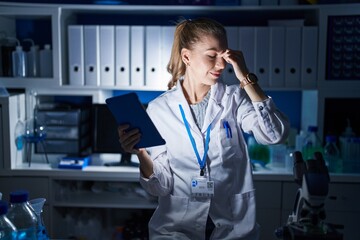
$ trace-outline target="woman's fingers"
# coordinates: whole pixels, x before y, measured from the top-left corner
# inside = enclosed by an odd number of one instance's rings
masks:
[[[124,151],[132,153],[136,153],[139,151],[133,147],[140,141],[141,135],[139,131],[139,129],[133,129],[127,130],[129,129],[129,125],[120,125],[118,128],[119,141]]]
[[[234,70],[236,75],[239,80],[245,77],[248,72],[243,54],[241,51],[240,51],[228,49],[223,53],[223,56],[221,57],[225,58],[223,59],[233,66]]]

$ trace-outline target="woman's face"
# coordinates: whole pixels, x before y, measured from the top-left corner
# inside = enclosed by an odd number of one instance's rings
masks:
[[[190,78],[193,81],[207,85],[211,85],[215,84],[218,80],[220,76],[226,65],[226,62],[223,57],[222,57],[227,48],[227,44],[225,39],[219,39],[210,35],[202,37],[204,38],[194,44],[192,49],[189,52],[188,59],[189,63],[187,69],[187,73]]]

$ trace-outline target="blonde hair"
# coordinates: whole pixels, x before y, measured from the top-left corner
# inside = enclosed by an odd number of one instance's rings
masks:
[[[185,73],[186,67],[182,59],[181,54],[181,50],[184,48],[192,50],[192,45],[201,40],[202,37],[211,35],[219,39],[223,39],[227,41],[226,31],[223,25],[216,21],[211,19],[205,18],[199,18],[194,20],[181,20],[177,23],[174,35],[174,39],[169,62],[167,66],[167,70],[172,76],[172,77],[168,84],[168,90],[175,86],[177,82]]]

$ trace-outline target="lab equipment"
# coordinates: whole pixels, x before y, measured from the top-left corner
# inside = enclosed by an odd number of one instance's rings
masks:
[[[32,110],[37,108],[37,94],[34,90],[30,90],[30,109],[31,109],[29,118],[25,121],[25,132],[23,136],[24,142],[25,140],[25,145],[26,159],[29,164],[29,168],[31,166],[31,162],[32,148],[34,144],[41,144],[45,154],[46,162],[49,163],[44,141],[45,141],[46,137],[46,130],[45,125],[35,124],[35,119],[33,114],[34,110]]]
[[[26,53],[27,63],[27,67],[26,65],[27,71],[27,76],[30,77],[38,77],[39,75],[39,46],[35,45],[34,41],[31,39],[24,39],[23,42],[31,42],[30,51]]]
[[[21,158],[22,160],[22,152],[24,144],[24,140],[23,138],[25,131],[25,125],[21,118],[20,98],[20,97],[18,94],[17,99],[17,115],[18,119],[16,124],[15,127],[14,133],[16,149],[17,150],[16,155],[16,160],[18,163]]]
[[[329,185],[330,179],[329,174],[322,155],[320,152],[315,152],[313,156],[315,158],[304,161],[301,152],[297,151],[293,153],[294,167],[294,177],[295,181],[300,187],[297,192],[293,212],[290,214],[286,225],[275,230],[275,234],[278,239],[291,240],[313,240],[317,239],[342,240],[344,236],[337,229],[341,228],[344,226],[327,223],[325,221],[326,216],[325,211],[325,200],[328,194]]]
[[[13,72],[12,70],[13,66],[12,61],[12,53],[15,49],[16,48],[16,44],[12,41],[6,37],[0,40],[2,41],[0,43],[1,47],[1,67],[0,67],[2,71],[1,72],[1,76],[7,77],[11,77],[13,76]]]
[[[17,230],[13,223],[8,219],[6,215],[8,211],[8,206],[7,202],[3,201],[0,201],[0,239],[5,240],[15,240],[16,238],[16,234]]]
[[[265,167],[270,161],[270,150],[268,146],[259,144],[256,140],[252,135],[249,135],[247,142],[249,155],[251,162],[253,165],[258,164],[263,167]]]
[[[315,152],[321,152],[322,154],[322,142],[318,135],[318,127],[316,126],[309,126],[303,143],[302,153],[304,160],[311,159],[312,159],[313,156]]]
[[[16,77],[26,77],[27,75],[27,60],[25,52],[24,52],[22,47],[20,44],[19,40],[15,38],[8,38],[8,40],[16,41],[17,43],[17,47],[16,45],[15,51],[12,52],[12,64],[13,76]]]
[[[45,77],[51,78],[53,75],[53,59],[52,54],[51,45],[47,44],[45,44],[43,49],[40,50],[39,55],[39,60],[40,64],[39,68],[40,72],[40,77],[46,78]]]
[[[336,136],[331,135],[327,135],[326,138],[326,143],[324,147],[324,158],[330,172],[337,173],[343,172],[342,171],[342,165],[341,161],[339,148],[337,147],[336,142],[337,141]]]
[[[19,190],[10,193],[10,208],[7,215],[10,221],[14,224],[17,229],[17,240],[36,240],[37,238],[36,230],[38,223],[37,217],[34,211],[28,202],[28,192],[24,190]]]
[[[34,198],[36,199],[31,199],[29,202],[35,213],[37,217],[38,222],[37,229],[37,239],[40,240],[47,240],[49,239],[46,228],[45,227],[44,222],[42,217],[43,207],[46,200],[45,198]]]

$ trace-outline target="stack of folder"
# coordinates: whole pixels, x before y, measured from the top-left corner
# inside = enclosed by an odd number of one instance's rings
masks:
[[[69,65],[69,84],[73,86],[97,86],[120,87],[131,87],[139,89],[160,90],[166,90],[167,84],[171,77],[166,68],[170,57],[175,28],[175,26],[137,26],[123,25],[119,26],[105,25],[68,25]],[[229,48],[242,50],[249,70],[257,74],[262,87],[275,89],[287,88],[316,89],[317,69],[318,27],[313,26],[226,26]],[[223,77],[225,84],[239,84],[231,65],[227,64]]]
[[[166,70],[166,66],[169,60],[175,27],[171,26],[131,26],[87,25],[68,25],[69,84],[75,86],[99,86],[122,87],[131,87],[140,88],[145,87],[155,90],[165,90],[171,77]]]

